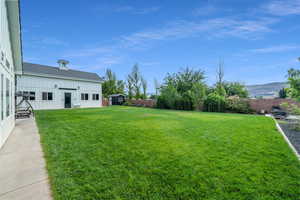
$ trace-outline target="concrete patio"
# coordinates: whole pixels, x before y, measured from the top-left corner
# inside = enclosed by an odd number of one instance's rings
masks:
[[[27,119],[17,120],[15,129],[8,139],[5,144],[0,150],[0,200],[52,200],[48,181],[48,176],[45,167],[45,161],[40,143],[40,139],[35,121],[32,117],[31,119]]]

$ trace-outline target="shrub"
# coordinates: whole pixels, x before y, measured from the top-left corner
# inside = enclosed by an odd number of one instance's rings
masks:
[[[157,99],[157,102],[156,107],[158,108],[165,109],[169,109],[167,105],[167,103],[164,97],[163,96],[159,96]]]
[[[179,110],[194,110],[194,108],[193,103],[191,98],[187,96],[182,96],[184,97],[181,97],[175,100],[175,102],[174,109]]]
[[[280,107],[286,111],[287,112],[294,115],[300,115],[300,109],[297,105],[293,104],[291,104],[286,102],[281,104],[280,103]]]
[[[204,102],[204,111],[213,112],[224,112],[225,110],[226,101],[224,96],[221,96],[215,93],[212,93],[208,95]]]
[[[128,100],[122,104],[125,106],[132,106],[132,102]]]
[[[228,98],[226,101],[226,111],[236,113],[252,113],[252,111],[251,109],[248,101],[238,98]]]
[[[161,94],[158,98],[157,102],[157,106],[158,108],[171,109],[176,109],[176,102],[179,98],[180,100],[180,96],[177,91],[173,86],[168,86],[164,88],[163,87]]]

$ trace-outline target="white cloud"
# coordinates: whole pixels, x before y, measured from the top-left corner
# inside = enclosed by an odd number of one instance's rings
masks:
[[[300,47],[300,45],[278,45],[280,46],[275,46],[263,48],[253,49],[249,51],[253,53],[258,53],[262,54],[267,53],[274,53],[290,51],[299,49]]]
[[[70,58],[79,57],[86,57],[98,55],[102,55],[107,53],[111,53],[112,52],[114,48],[112,47],[96,47],[94,48],[87,48],[79,50],[73,50],[65,53],[64,57],[72,57]]]
[[[50,37],[45,37],[43,38],[39,39],[41,40],[36,40],[42,44],[49,45],[67,45],[67,42],[60,40],[56,38]]]
[[[274,0],[276,1],[272,1],[267,4],[263,6],[263,9],[266,13],[278,16],[297,15],[299,15],[300,13],[300,0]]]
[[[49,47],[50,46],[68,46],[68,44],[67,42],[51,36],[40,36],[42,37],[35,36],[37,37],[32,37],[27,40],[26,42],[26,46],[34,47],[45,48]]]
[[[127,35],[119,36],[121,37],[115,39],[114,42],[107,46],[96,47],[81,49],[65,53],[65,58],[84,57],[94,57],[97,61],[97,66],[101,66],[105,67],[121,63],[128,58],[128,50],[136,50],[147,49],[159,41],[163,41],[181,39],[195,37],[202,37],[207,39],[231,37],[245,39],[256,39],[264,36],[265,33],[268,33],[273,31],[271,26],[278,21],[271,18],[262,18],[254,20],[248,20],[229,18],[218,18],[214,19],[206,20],[195,22],[197,21],[185,21],[187,20],[176,21],[155,29],[140,31]],[[147,65],[155,65],[153,62]]]
[[[141,15],[148,14],[156,12],[160,10],[160,7],[158,6],[154,6],[143,8],[134,7],[129,5],[125,5],[123,6],[104,6],[98,7],[94,10],[104,12],[102,11],[110,12],[121,13],[125,13]]]
[[[98,63],[102,65],[109,66],[107,65],[112,65],[121,63],[122,58],[119,56],[107,55],[98,59],[97,60]]]
[[[139,62],[138,64],[142,66],[145,66],[150,67],[160,65],[160,62]]]
[[[271,25],[277,22],[277,20],[270,18],[263,18],[255,20],[244,20],[228,18],[219,18],[197,22],[189,21],[184,21],[184,20],[171,23],[161,28],[156,29],[137,32],[130,35],[124,36],[121,37],[121,43],[126,47],[130,47],[135,48],[147,45],[148,42],[175,39],[191,37],[202,35],[207,38],[216,37],[226,37],[226,36],[242,38],[247,39],[256,39],[263,34],[268,32],[272,32]]]

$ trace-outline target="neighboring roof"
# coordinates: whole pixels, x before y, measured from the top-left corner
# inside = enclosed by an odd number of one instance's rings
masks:
[[[22,73],[22,53],[21,34],[20,15],[20,13],[19,0],[12,1],[8,0],[4,2],[6,3],[7,11],[7,15],[9,27],[10,36],[10,40],[12,47],[13,62],[14,62],[15,71],[18,75]]]
[[[66,70],[62,70],[57,67],[53,67],[44,65],[28,63],[24,62],[23,65],[23,74],[28,75],[33,75],[46,77],[55,78],[68,79],[85,81],[96,82],[101,82],[101,78],[95,73],[86,72],[75,70],[70,69]]]
[[[122,96],[126,96],[123,94],[111,94],[113,95],[109,95],[109,97],[115,97]]]

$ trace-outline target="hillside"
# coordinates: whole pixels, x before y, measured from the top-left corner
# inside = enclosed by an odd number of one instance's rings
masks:
[[[288,84],[284,82],[272,82],[274,83],[261,84],[253,85],[249,85],[245,87],[248,89],[249,95],[251,97],[258,97],[271,98],[276,97],[278,96],[278,92],[283,88],[289,87],[288,86]]]

